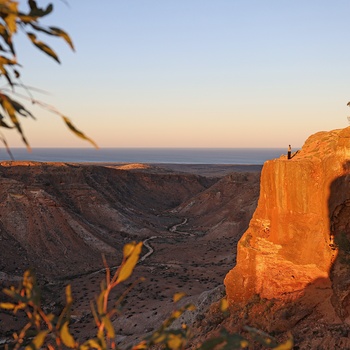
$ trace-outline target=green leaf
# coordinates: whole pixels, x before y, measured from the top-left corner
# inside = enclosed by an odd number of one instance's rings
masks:
[[[89,339],[79,347],[80,350],[84,350],[95,349],[102,350],[103,348],[100,343],[98,339]]]
[[[182,336],[180,335],[170,334],[167,341],[167,345],[170,349],[174,350],[181,349],[184,344],[184,340]]]
[[[220,309],[222,312],[226,312],[228,309],[229,305],[227,299],[228,298],[223,298],[222,300],[221,298],[220,305]]]
[[[65,290],[66,296],[66,302],[67,306],[71,305],[73,301],[71,290],[71,285],[67,285]]]
[[[41,41],[37,40],[36,35],[32,33],[27,33],[27,35],[34,45],[49,56],[59,63],[60,63],[59,57],[57,55],[50,47]]]
[[[25,117],[29,116],[35,119],[35,118],[30,111],[27,110],[23,105],[18,102],[14,100],[9,98],[10,101],[16,112]]]
[[[12,59],[10,59],[4,56],[0,56],[0,65],[13,65],[17,64],[16,60]]]
[[[103,315],[104,313],[104,299],[106,291],[107,290],[102,290],[97,299],[97,308],[99,315]]]
[[[64,345],[68,347],[69,348],[75,348],[76,343],[74,339],[69,330],[68,324],[70,323],[67,320],[63,325],[60,330],[60,336]]]
[[[13,86],[13,83],[10,76],[7,71],[5,67],[6,63],[4,64],[3,65],[0,61],[0,72],[3,74],[10,85]]]
[[[12,310],[14,309],[16,305],[11,303],[0,303],[0,308],[8,310]]]
[[[136,242],[130,242],[132,243],[128,243],[124,245],[123,250],[123,255],[124,259],[127,259],[131,254],[134,250],[136,245]]]
[[[16,300],[24,301],[24,298],[19,295],[15,290],[5,288],[5,289],[2,290],[4,294],[5,294]]]
[[[173,311],[170,317],[170,318],[175,320],[177,319],[183,314],[184,310],[182,309],[178,310]]]
[[[12,37],[10,33],[8,32],[7,27],[6,27],[2,24],[0,24],[0,35],[5,42],[9,48],[12,54],[15,56],[15,52],[14,47],[12,43]]]
[[[0,126],[4,128],[11,129],[15,128],[13,127],[15,126],[12,126],[8,125],[5,121],[4,123],[4,118],[1,114],[0,117]]]
[[[12,153],[4,136],[0,133],[0,140],[4,145],[9,156],[10,156],[11,160],[15,160]],[[0,122],[4,123],[1,119]]]
[[[25,347],[25,350],[30,350],[36,349],[40,350],[45,340],[46,336],[49,332],[47,329],[46,331],[42,331],[37,334],[31,343],[31,344]]]
[[[19,11],[18,14],[19,20],[25,24],[30,24],[34,21],[36,21],[37,17],[35,16],[31,16],[27,14],[25,14]]]
[[[53,34],[50,30],[40,26],[35,23],[31,22],[30,23],[28,23],[32,26],[31,27],[37,31],[44,32],[44,33],[49,35],[53,35]]]
[[[182,299],[182,298],[186,296],[186,294],[182,292],[177,292],[179,293],[175,293],[173,297],[173,302],[175,303]]]
[[[70,130],[77,136],[88,141],[89,142],[97,149],[98,149],[98,147],[96,143],[91,139],[85,135],[80,131],[71,123],[70,119],[62,115],[61,116],[62,118]]]
[[[147,342],[144,340],[142,341],[138,344],[132,347],[132,350],[147,350],[148,348]]]
[[[64,40],[65,40],[68,45],[70,46],[73,51],[75,51],[75,49],[72,41],[69,35],[63,30],[59,28],[55,27],[51,27],[45,28],[38,25],[35,23],[31,22],[29,23],[32,27],[32,28],[38,31],[43,32],[46,34],[58,37],[60,37]]]
[[[104,336],[104,332],[101,330],[99,330],[97,334],[98,341],[102,349],[107,349],[106,341]]]
[[[4,18],[4,20],[8,28],[9,33],[11,34],[16,32],[17,30],[17,25],[16,21],[18,13],[18,3],[16,2],[11,1],[10,3],[9,0],[5,6],[8,8],[7,14]]]
[[[116,282],[119,283],[126,280],[128,278],[129,278],[133,271],[133,270],[139,259],[139,256],[141,252],[142,246],[142,242],[139,242],[135,247],[127,259],[126,262],[122,265]]]
[[[75,50],[75,49],[72,41],[70,37],[66,32],[59,28],[55,27],[49,27],[49,28],[55,36],[58,36],[64,39],[71,48],[74,52]]]
[[[193,304],[187,304],[189,305],[185,305],[184,309],[190,311],[194,311],[196,310],[196,306]]]
[[[25,309],[27,305],[26,303],[25,303],[20,303],[16,305],[13,311],[15,314],[18,310]]]
[[[115,331],[111,321],[108,316],[104,316],[102,319],[103,324],[104,323],[107,333],[107,337],[111,339],[115,338]]]
[[[51,4],[48,5],[46,9],[42,9],[38,7],[36,1],[32,0],[29,0],[28,2],[31,10],[29,14],[29,16],[38,17],[43,17],[49,14],[53,11],[53,5]]]
[[[15,114],[16,110],[13,105],[11,99],[7,96],[3,94],[0,94],[0,103],[4,110],[9,116],[11,120],[20,134],[22,138],[22,140],[26,145],[28,150],[30,150],[30,146],[25,137],[20,124]]]
[[[248,341],[244,339],[245,340],[241,340],[240,342],[240,346],[241,348],[245,348],[249,347],[249,342]]]

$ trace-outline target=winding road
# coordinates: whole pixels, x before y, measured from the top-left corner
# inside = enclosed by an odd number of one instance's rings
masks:
[[[154,250],[153,248],[148,242],[161,236],[153,236],[143,241],[143,246],[147,248],[148,250],[148,251],[144,256],[139,259],[138,263],[140,263],[142,262],[152,254],[153,254]]]
[[[154,253],[154,249],[149,242],[155,239],[163,237],[161,236],[151,236],[143,241],[143,246],[145,246],[148,250],[148,252],[141,257],[138,262],[138,264],[144,261],[150,256]],[[172,233],[178,233],[184,235],[194,236],[194,234],[186,232],[180,231],[178,231],[178,227],[182,226],[186,224],[187,224],[188,220],[186,217],[181,223],[173,225],[167,230]],[[106,268],[103,268],[96,271],[85,274],[87,275],[85,276],[89,276],[101,273],[106,271]],[[11,340],[8,338],[0,338],[0,346],[5,344],[9,342]],[[115,270],[119,268],[121,264],[114,266],[110,267],[110,271]],[[75,276],[75,278],[76,278],[81,276]]]
[[[188,220],[186,217],[181,223],[173,225],[173,226],[169,228],[169,231],[173,233],[178,233],[187,234],[189,233],[179,231],[176,229],[180,226],[181,226],[185,225],[188,221]]]
[[[149,250],[139,259],[138,264],[145,261],[146,259],[154,253],[154,249],[149,242],[155,239],[163,237],[161,236],[151,236],[143,241],[143,246],[147,248]],[[182,226],[186,224],[187,224],[188,220],[186,217],[181,223],[173,225],[167,230],[172,233],[176,233],[184,235],[195,236],[193,235],[195,234],[182,231],[178,231],[178,227]],[[90,276],[101,273],[106,271],[106,268],[101,268],[101,269],[91,272],[85,274],[81,274],[73,277],[70,277],[74,279],[83,276],[83,275]],[[118,269],[120,266],[120,264],[110,267],[111,272],[112,271]],[[57,282],[53,282],[49,284],[54,284]]]
[[[138,263],[140,263],[142,262],[151,255],[153,254],[154,250],[154,248],[150,245],[149,241],[162,237],[163,236],[153,236],[143,241],[143,245],[148,249],[148,251],[144,256],[139,259]],[[194,234],[186,232],[180,231],[178,231],[178,227],[182,226],[186,224],[187,224],[188,220],[186,217],[181,223],[173,225],[167,230],[172,233],[178,233],[184,235],[194,236]]]

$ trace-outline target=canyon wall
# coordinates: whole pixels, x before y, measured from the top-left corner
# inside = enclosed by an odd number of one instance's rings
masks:
[[[255,294],[266,299],[295,300],[303,295],[308,287],[316,285],[329,291],[326,297],[330,299],[339,317],[344,318],[348,316],[347,306],[349,297],[349,284],[346,280],[349,273],[350,233],[350,217],[348,208],[350,208],[350,128],[326,132],[320,132],[309,137],[300,151],[294,153],[290,160],[284,154],[278,159],[267,161],[262,169],[258,206],[250,222],[248,229],[239,241],[236,266],[226,275],[225,282],[227,296],[231,305],[248,302]]]
[[[25,269],[32,267],[39,273],[49,276],[62,277],[84,273],[101,267],[101,253],[105,254],[113,262],[121,257],[122,248],[124,244],[133,240],[142,240],[160,230],[166,231],[168,223],[167,217],[161,218],[160,214],[172,208],[214,184],[218,180],[187,174],[183,175],[168,173],[135,173],[111,167],[58,163],[20,162],[0,162],[0,246],[2,252],[0,258],[0,270],[10,276],[22,274]]]
[[[134,240],[144,242],[139,263],[128,283],[132,283],[142,278],[145,282],[135,284],[123,301],[122,312],[111,317],[120,347],[126,347],[158,328],[174,309],[173,295],[180,291],[187,295],[181,302],[190,302],[198,305],[196,318],[209,306],[210,302],[221,297],[223,278],[234,262],[235,256],[226,247],[236,246],[238,240],[246,229],[258,201],[260,169],[253,168],[252,172],[236,172],[226,175],[232,167],[203,165],[164,165],[160,166],[141,164],[114,165],[110,164],[97,165],[62,163],[14,162],[0,162],[0,289],[18,282],[26,269],[33,267],[42,288],[45,310],[59,315],[65,302],[64,287],[71,284],[74,301],[72,312],[74,319],[70,328],[74,336],[81,341],[96,335],[90,302],[100,291],[100,282],[106,278],[101,257],[102,252],[110,265],[116,267],[120,263],[124,244]],[[12,339],[12,333],[25,326],[26,318],[20,312],[15,315],[0,311],[0,341]],[[122,294],[129,284],[121,284],[113,296]],[[205,176],[191,174],[196,170]]]

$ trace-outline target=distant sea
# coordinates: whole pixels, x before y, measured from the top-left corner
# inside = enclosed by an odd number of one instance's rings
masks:
[[[102,163],[106,162],[125,163],[167,163],[192,164],[262,164],[267,160],[277,158],[282,154],[286,154],[287,149],[277,148],[103,148],[98,150],[91,148],[34,148],[30,154],[23,148],[12,148],[11,150],[15,160],[28,160],[44,162],[87,162]],[[4,148],[0,148],[0,160],[11,160]]]

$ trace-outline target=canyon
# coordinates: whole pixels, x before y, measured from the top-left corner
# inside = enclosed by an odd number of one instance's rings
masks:
[[[141,257],[131,279],[111,296],[116,299],[135,281],[146,278],[127,293],[120,315],[112,319],[119,345],[123,348],[141,339],[144,335],[154,331],[174,308],[172,297],[177,291],[186,293],[183,303],[192,302],[198,309],[185,317],[193,328],[193,348],[201,341],[217,334],[222,328],[251,337],[246,325],[267,332],[281,342],[293,336],[296,349],[345,349],[350,348],[350,152],[350,128],[315,133],[307,139],[301,150],[293,153],[290,160],[286,155],[266,162],[262,168],[255,166],[184,165],[174,164],[94,164],[11,162],[0,162],[0,203],[1,285],[6,286],[18,282],[24,270],[31,266],[35,269],[43,291],[44,303],[50,311],[57,312],[64,304],[64,285],[72,285],[74,301],[72,332],[80,341],[93,336],[95,331],[90,310],[90,299],[99,292],[99,284],[104,276],[101,254],[105,256],[110,266],[117,267],[121,260],[123,246],[129,241],[144,241]],[[1,329],[1,339],[9,339],[12,332],[23,320],[4,311],[0,316],[0,322],[7,325],[7,330]],[[223,316],[218,303],[225,295],[231,312]]]
[[[16,285],[26,269],[33,267],[42,290],[43,303],[47,311],[59,313],[64,305],[64,289],[67,284],[71,284],[74,301],[71,327],[73,335],[82,341],[97,334],[90,308],[90,302],[99,292],[99,286],[104,277],[102,253],[111,267],[118,266],[122,259],[123,246],[130,241],[144,241],[140,260],[131,278],[113,293],[112,300],[117,299],[129,285],[143,277],[145,281],[137,284],[125,297],[121,314],[111,320],[116,330],[118,343],[124,347],[140,339],[146,334],[153,331],[168,317],[174,306],[172,299],[176,292],[186,292],[183,302],[191,302],[199,305],[196,317],[224,295],[223,278],[235,262],[235,248],[256,207],[259,191],[260,166],[173,165],[169,164],[86,164],[22,162],[0,162],[0,264],[1,268],[0,281],[2,286]],[[19,329],[23,323],[23,317],[5,311],[0,313],[1,331],[0,338],[9,340],[14,330]]]

